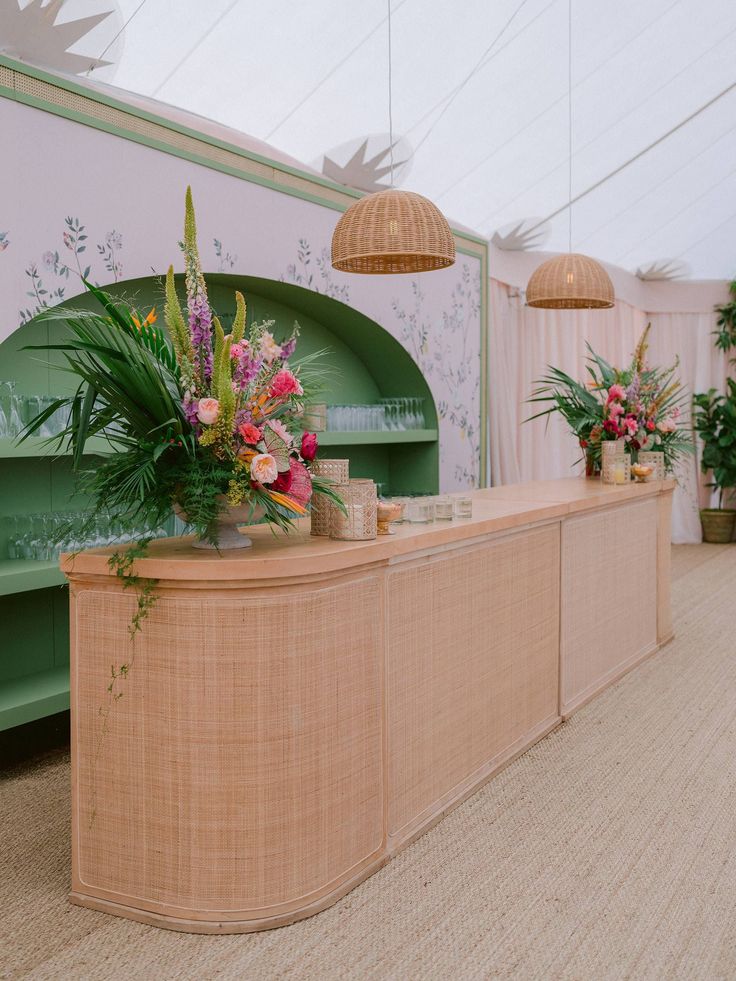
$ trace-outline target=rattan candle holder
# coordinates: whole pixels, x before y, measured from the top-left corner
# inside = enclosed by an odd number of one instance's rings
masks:
[[[351,479],[346,483],[337,485],[335,489],[345,504],[346,514],[335,507],[330,508],[330,537],[339,540],[369,540],[377,538],[377,498],[375,482],[367,479]]]
[[[328,479],[336,485],[347,485],[349,480],[349,461],[345,459],[319,459],[314,462],[311,469],[314,475]],[[330,536],[330,529],[331,513],[333,506],[329,500],[322,495],[315,495],[312,499],[310,533],[315,536]]]
[[[601,477],[602,483],[607,484],[627,485],[631,479],[631,463],[630,458],[625,452],[625,445],[623,440],[603,442],[601,446],[601,460],[602,468]]]
[[[666,475],[665,460],[663,451],[639,451],[638,456],[638,463],[645,466],[650,466],[654,469],[649,479],[656,480],[664,480]]]

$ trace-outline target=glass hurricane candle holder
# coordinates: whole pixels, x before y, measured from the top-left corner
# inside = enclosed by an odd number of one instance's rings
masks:
[[[410,523],[431,523],[434,519],[434,502],[432,498],[428,497],[415,497],[409,499],[405,512],[406,520]]]
[[[454,498],[453,501],[453,507],[454,517],[458,519],[471,518],[472,516],[472,498],[468,496],[462,495]]]
[[[453,500],[448,497],[442,496],[436,498],[434,504],[434,514],[435,520],[452,520],[454,515],[454,507]]]

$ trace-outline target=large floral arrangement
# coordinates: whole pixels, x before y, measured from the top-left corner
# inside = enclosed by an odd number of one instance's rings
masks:
[[[641,336],[629,365],[624,370],[614,367],[588,347],[587,371],[590,377],[586,384],[577,381],[561,370],[550,366],[547,374],[537,382],[529,402],[546,403],[548,407],[530,418],[549,417],[554,411],[561,414],[578,440],[590,472],[600,463],[602,442],[622,440],[626,451],[634,457],[642,450],[662,451],[667,472],[672,472],[683,453],[693,451],[692,442],[682,429],[681,407],[685,400],[685,393],[677,377],[678,361],[668,368],[652,368],[646,363],[650,323]]]
[[[26,436],[40,428],[46,418],[62,407],[69,410],[69,423],[59,440],[72,447],[83,490],[92,495],[97,508],[115,512],[133,527],[158,527],[174,508],[184,515],[199,537],[217,545],[217,517],[229,506],[246,506],[253,518],[263,517],[287,530],[295,518],[306,513],[314,492],[337,499],[327,483],[312,476],[309,469],[317,451],[317,436],[299,428],[305,400],[314,395],[321,380],[317,356],[293,360],[299,327],[280,345],[272,334],[273,321],[252,324],[246,331],[246,299],[236,292],[236,314],[230,332],[226,334],[209,301],[198,250],[191,190],[187,189],[183,249],[185,265],[186,312],[179,303],[172,266],[165,277],[165,332],[158,324],[153,310],[144,319],[135,309],[86,283],[101,305],[100,312],[61,309],[44,312],[43,320],[64,320],[71,332],[68,341],[50,346],[64,352],[68,369],[80,379],[75,395],[57,400],[27,428]],[[115,452],[92,470],[82,470],[84,447],[91,436],[104,436]]]

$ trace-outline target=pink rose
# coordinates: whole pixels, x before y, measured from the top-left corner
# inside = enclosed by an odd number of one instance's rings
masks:
[[[246,443],[255,444],[262,438],[262,430],[250,423],[244,423],[239,426],[239,432]]]
[[[625,389],[619,384],[614,384],[609,388],[607,398],[609,402],[616,400],[623,400],[625,397]]]
[[[651,432],[655,430],[656,427],[654,421],[650,418],[646,423],[646,429]]]
[[[215,423],[219,415],[220,408],[219,401],[213,398],[205,398],[199,400],[197,407],[197,415],[201,423],[208,425]]]
[[[270,454],[258,454],[251,460],[251,478],[263,484],[269,484],[278,478],[278,468],[275,458]]]
[[[305,432],[302,437],[301,446],[301,455],[304,460],[309,461],[313,461],[317,453],[318,445],[317,435],[314,433]]]
[[[286,397],[292,395],[303,395],[303,390],[301,384],[295,375],[289,369],[282,369],[273,376],[270,392],[271,396],[275,398]]]

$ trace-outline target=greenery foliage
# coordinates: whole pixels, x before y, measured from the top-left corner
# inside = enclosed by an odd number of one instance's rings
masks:
[[[736,347],[736,279],[729,286],[732,299],[729,303],[714,309],[718,317],[714,334],[716,338],[715,343],[716,347],[727,353]]]
[[[711,472],[713,480],[707,485],[719,491],[719,507],[723,507],[724,492],[736,489],[736,380],[728,378],[726,394],[719,394],[716,389],[711,389],[707,392],[695,395],[693,403],[693,423],[695,431],[703,441],[703,450],[701,460],[701,469],[703,473]]]

